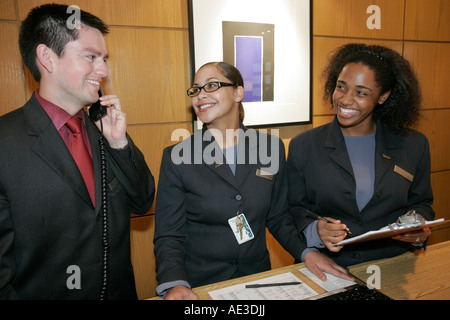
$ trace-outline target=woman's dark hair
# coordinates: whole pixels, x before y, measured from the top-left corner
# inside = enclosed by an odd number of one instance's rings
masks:
[[[340,47],[335,51],[331,57],[328,65],[324,71],[325,82],[324,99],[330,101],[333,105],[333,95],[338,77],[345,66],[350,63],[361,63],[365,65],[373,71],[377,85],[381,88],[381,94],[390,91],[388,99],[382,104],[375,107],[374,115],[374,119],[378,119],[387,124],[392,131],[398,132],[405,128],[413,125],[418,121],[420,112],[421,100],[421,95],[420,86],[416,76],[409,62],[394,50],[381,46],[350,43]]]
[[[69,20],[73,14],[73,9],[68,9],[70,6],[55,4],[46,4],[38,7],[33,8],[23,22],[20,28],[19,41],[20,52],[24,63],[36,81],[40,81],[41,75],[36,62],[36,49],[39,44],[44,44],[55,52],[60,57],[67,43],[77,39],[79,30],[71,25]],[[105,36],[109,31],[107,25],[97,17],[87,12],[79,10],[80,27],[87,26],[97,29]]]
[[[210,62],[203,65],[202,68],[208,65],[212,65],[216,66],[223,76],[230,80],[231,82],[235,87],[240,86],[244,87],[244,81],[242,76],[240,72],[237,68],[230,64],[225,62]],[[239,122],[243,122],[245,114],[243,105],[242,100],[239,104]]]

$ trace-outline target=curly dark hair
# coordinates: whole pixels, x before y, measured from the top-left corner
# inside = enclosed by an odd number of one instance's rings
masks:
[[[374,119],[378,119],[387,124],[391,131],[398,132],[415,124],[419,119],[421,102],[422,100],[420,86],[415,73],[409,62],[394,50],[382,46],[351,43],[338,47],[331,57],[328,65],[325,69],[323,74],[325,81],[324,100],[328,100],[333,104],[333,95],[338,77],[344,67],[350,63],[362,63],[371,69],[374,73],[376,84],[381,87],[381,94],[391,90],[390,94],[387,100],[383,104],[375,106],[374,115]]]

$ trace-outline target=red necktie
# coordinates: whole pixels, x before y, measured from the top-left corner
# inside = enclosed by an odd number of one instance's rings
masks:
[[[84,140],[81,131],[81,123],[82,119],[78,117],[72,117],[66,124],[73,134],[72,137],[72,155],[80,171],[83,178],[93,204],[95,205],[95,189],[93,169],[93,165],[91,157],[84,142]]]

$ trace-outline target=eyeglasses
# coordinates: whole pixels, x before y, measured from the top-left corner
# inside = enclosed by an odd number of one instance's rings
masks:
[[[205,92],[209,93],[217,91],[219,88],[227,86],[236,86],[233,84],[216,81],[212,82],[210,82],[201,87],[192,87],[187,90],[187,95],[190,97],[194,97],[200,94],[202,88]]]

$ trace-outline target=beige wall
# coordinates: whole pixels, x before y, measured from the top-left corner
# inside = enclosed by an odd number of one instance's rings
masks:
[[[110,57],[110,77],[104,84],[105,93],[116,93],[121,99],[122,108],[128,115],[129,133],[143,152],[157,182],[163,148],[173,143],[170,139],[172,131],[177,128],[192,129],[192,116],[185,90],[190,86],[190,68],[187,0],[52,0],[1,0],[0,5],[0,38],[2,42],[0,49],[0,115],[23,105],[37,86],[27,70],[23,70],[17,43],[20,22],[32,7],[48,2],[74,4],[98,16],[110,25],[110,35],[106,36]],[[424,102],[423,118],[417,129],[426,134],[430,140],[432,159],[432,183],[435,196],[435,209],[438,217],[450,218],[450,199],[448,195],[450,180],[450,126],[450,106],[446,91],[450,86],[450,63],[448,59],[450,55],[450,0],[313,0],[313,124],[285,126],[279,128],[281,137],[288,140],[300,132],[330,121],[333,113],[328,104],[322,101],[322,84],[320,77],[328,53],[339,45],[354,41],[386,45],[398,51],[411,61],[422,83]],[[156,285],[152,238],[153,238],[153,207],[146,217],[132,217],[132,257],[135,269],[139,298],[153,297]],[[273,239],[269,238],[269,247],[272,253],[272,264],[276,267],[293,262]],[[374,4],[381,8],[381,29],[370,30],[366,27],[367,7]],[[431,243],[450,239],[449,228],[433,233]]]

